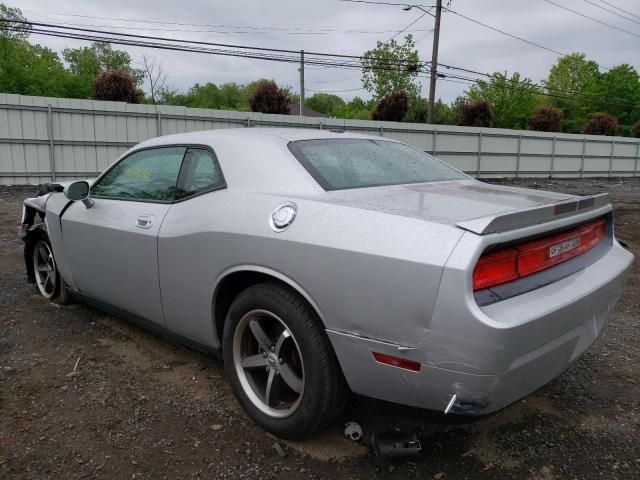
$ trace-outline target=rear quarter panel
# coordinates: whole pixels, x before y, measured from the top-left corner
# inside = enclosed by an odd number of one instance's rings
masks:
[[[60,274],[67,284],[73,290],[78,290],[73,280],[69,266],[68,259],[68,253],[65,248],[62,239],[61,216],[71,202],[67,199],[63,193],[57,192],[50,195],[46,203],[46,208],[45,221],[48,235],[52,248],[58,269]]]
[[[326,328],[408,346],[419,345],[426,336],[444,264],[463,232],[458,229],[425,221],[296,198],[228,189],[210,193],[173,205],[162,226],[158,248],[161,285],[165,317],[170,328],[182,327],[200,340],[217,346],[212,309],[215,288],[228,272],[245,269],[270,272],[297,288],[316,308]],[[294,201],[298,206],[297,217],[290,227],[278,234],[270,229],[269,220],[272,210],[284,201]]]

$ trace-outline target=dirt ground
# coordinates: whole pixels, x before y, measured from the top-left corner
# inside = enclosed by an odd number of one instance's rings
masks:
[[[471,423],[447,425],[440,416],[355,398],[346,419],[360,422],[368,439],[372,432],[395,428],[417,432],[424,448],[419,458],[399,464],[379,464],[369,448],[342,438],[343,424],[337,424],[320,438],[298,443],[278,441],[254,425],[241,411],[224,379],[221,362],[155,336],[81,303],[60,307],[42,300],[26,282],[17,230],[22,199],[34,193],[34,188],[0,187],[0,478],[112,479],[119,478],[331,478],[359,479],[378,478],[520,478],[543,479],[568,478],[640,478],[640,272],[637,262],[622,299],[599,340],[572,368],[538,392],[490,417]],[[616,234],[638,255],[640,251],[640,181],[591,179],[587,180],[531,180],[499,182],[581,194],[609,191],[614,201]]]

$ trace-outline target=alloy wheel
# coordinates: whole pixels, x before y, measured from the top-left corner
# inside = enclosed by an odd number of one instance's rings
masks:
[[[244,392],[250,400],[260,411],[274,418],[283,418],[292,415],[300,406],[304,391],[304,367],[299,346],[287,325],[276,315],[266,310],[257,309],[246,313],[239,321],[233,336],[233,357],[234,367]]]
[[[40,239],[35,246],[33,255],[34,267],[34,271],[36,283],[41,295],[47,299],[51,299],[54,295],[56,291],[57,270],[51,248],[46,241]]]

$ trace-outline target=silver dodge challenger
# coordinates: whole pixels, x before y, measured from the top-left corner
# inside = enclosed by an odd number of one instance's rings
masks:
[[[614,238],[611,206],[607,194],[585,197],[487,184],[477,181],[431,156],[398,141],[340,131],[287,129],[226,129],[165,136],[145,141],[125,153],[94,181],[43,185],[39,196],[25,200],[21,230],[28,278],[46,299],[64,304],[73,297],[222,358],[234,393],[249,416],[267,430],[286,439],[310,436],[337,420],[352,393],[456,415],[476,416],[495,412],[546,384],[582,355],[596,339],[620,295],[634,256]]]

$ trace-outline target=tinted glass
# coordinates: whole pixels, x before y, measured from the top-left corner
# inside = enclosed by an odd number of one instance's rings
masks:
[[[93,196],[102,197],[156,201],[171,201],[174,197],[177,181],[186,147],[168,147],[143,150],[132,154],[120,162],[95,184],[93,188]]]
[[[299,141],[290,143],[289,148],[296,157],[325,190],[345,189],[389,185],[464,179],[466,176],[444,163],[425,153],[403,144],[381,140],[351,139],[324,139]]]
[[[217,162],[211,152],[203,149],[189,149],[185,156],[178,186],[177,198],[181,198],[218,188],[224,186],[224,178]]]

